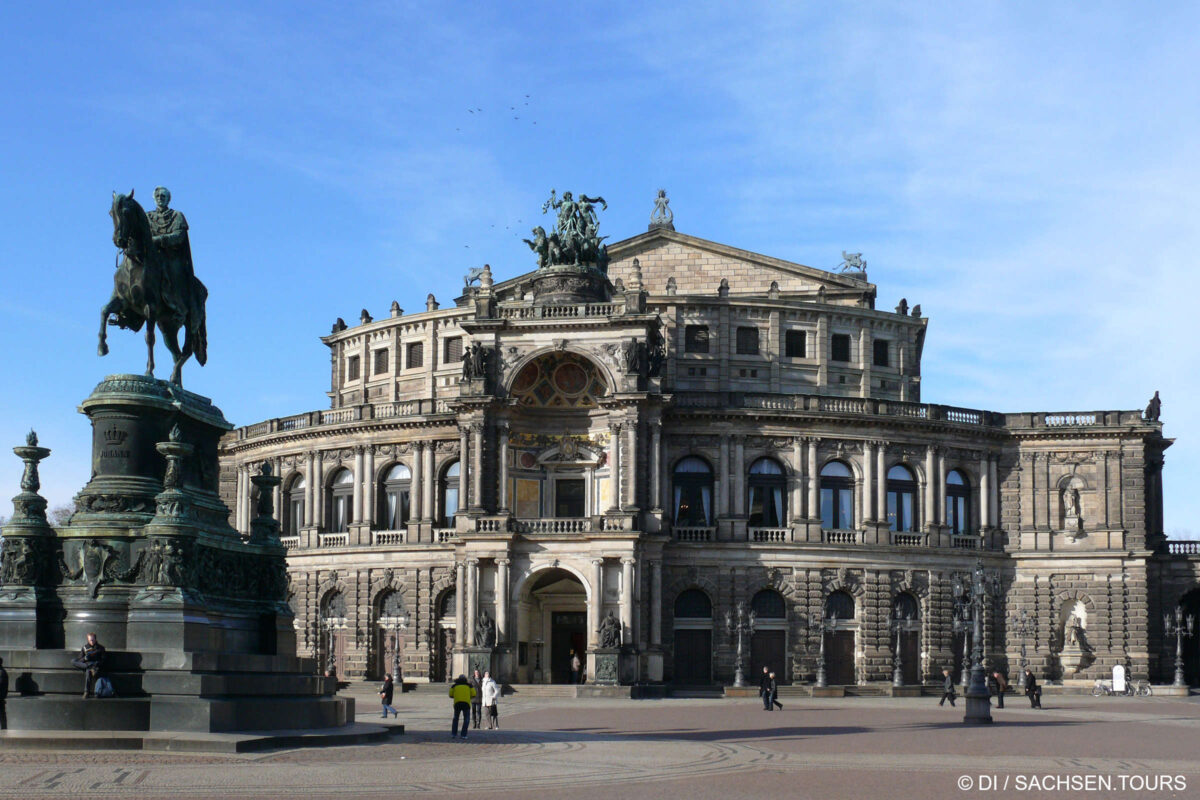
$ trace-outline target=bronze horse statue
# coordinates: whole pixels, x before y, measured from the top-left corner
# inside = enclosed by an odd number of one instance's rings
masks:
[[[148,358],[146,374],[153,377],[155,326],[161,332],[166,346],[174,359],[170,382],[181,387],[181,366],[193,353],[200,366],[207,361],[207,338],[205,316],[206,287],[191,274],[190,266],[182,264],[154,241],[148,216],[131,191],[128,195],[114,192],[110,214],[114,225],[113,242],[125,255],[115,272],[113,294],[102,310],[98,352],[102,357],[108,353],[106,338],[107,325],[112,324],[137,332],[145,324]],[[185,332],[182,350],[176,336],[181,327]]]

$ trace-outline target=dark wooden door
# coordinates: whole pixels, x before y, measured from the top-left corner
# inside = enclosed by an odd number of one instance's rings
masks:
[[[825,634],[826,662],[826,680],[829,685],[855,685],[854,652],[854,631],[833,631]]]
[[[677,684],[694,685],[710,684],[712,680],[711,664],[712,656],[712,630],[676,630],[675,635],[674,662],[674,679]]]
[[[912,685],[921,683],[920,674],[920,660],[919,631],[906,631],[901,634],[900,652],[902,659],[902,670],[903,680],[906,685]]]
[[[764,666],[775,673],[777,684],[787,683],[787,675],[785,667],[786,631],[779,630],[756,631],[751,638],[751,650],[750,669],[745,678],[752,684],[756,685],[760,682]]]
[[[332,637],[335,673],[340,680],[345,680],[345,659],[348,637],[348,632],[341,630],[335,630]]]
[[[432,666],[432,680],[436,682],[446,682],[452,679],[453,663],[453,655],[455,635],[455,628],[441,627],[438,631],[438,636],[435,655]]]

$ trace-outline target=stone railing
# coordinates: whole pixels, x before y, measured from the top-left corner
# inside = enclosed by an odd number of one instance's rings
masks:
[[[1048,427],[1077,426],[1088,426],[1097,424],[1097,415],[1094,413],[1087,414],[1075,413],[1064,413],[1060,414],[1047,414],[1043,415],[1043,424]]]
[[[320,412],[320,424],[334,424],[348,422],[362,419],[361,405],[353,407],[323,411]]]
[[[823,529],[822,534],[823,541],[828,544],[858,544],[861,540],[860,531],[854,530]]]
[[[277,429],[280,431],[286,431],[303,429],[309,427],[311,422],[309,413],[307,413],[278,419]],[[239,431],[239,438],[249,438],[248,428]],[[268,431],[270,426],[268,421]],[[264,423],[258,423],[259,426]]]
[[[1002,424],[1004,416],[985,411],[933,404],[924,404],[872,398],[858,398],[794,394],[699,391],[679,391],[674,394],[674,405],[679,408],[752,409],[900,417],[981,426]]]
[[[300,536],[283,536],[279,538],[282,545],[285,549],[295,549],[299,547],[300,543]]]
[[[452,542],[457,535],[455,529],[449,528],[443,529],[434,529],[435,538],[438,543],[443,544]]]
[[[582,533],[592,529],[592,524],[590,518],[544,518],[540,519],[518,519],[514,521],[515,528],[519,533],[536,534]]]
[[[476,519],[475,530],[482,533],[495,533],[506,532],[509,528],[509,518],[505,516],[497,517],[481,517]]]
[[[1168,553],[1174,555],[1200,555],[1200,541],[1192,540],[1168,540],[1166,543]]]
[[[754,528],[749,528],[750,539],[754,542],[765,543],[778,543],[787,541],[789,533],[789,529],[785,528],[766,528],[756,527]]]
[[[397,402],[375,404],[373,417],[376,419],[383,419],[387,418],[409,416],[421,413],[419,401],[401,401]]]
[[[339,547],[345,547],[349,545],[349,534],[345,532],[339,533],[318,533],[318,547],[324,548]]]
[[[895,546],[906,547],[921,547],[926,546],[926,535],[921,533],[908,533],[891,531],[891,544]]]
[[[372,531],[372,545],[395,545],[404,544],[406,539],[406,531],[400,530],[382,530],[378,531]]]
[[[519,320],[563,319],[609,317],[623,313],[623,303],[588,303],[543,305],[519,304],[500,306],[498,313],[499,319]]]
[[[369,404],[317,411],[267,420],[237,430],[238,439],[248,439],[273,433],[300,430],[319,426],[343,424],[349,422],[376,419],[391,419],[424,415],[453,413],[450,399],[437,398]]]
[[[981,549],[981,540],[979,536],[975,535],[952,535],[952,546],[956,548],[965,549]]]
[[[712,541],[715,537],[715,527],[703,527],[681,526],[677,525],[673,527],[673,532],[676,540],[682,542],[707,542]]]

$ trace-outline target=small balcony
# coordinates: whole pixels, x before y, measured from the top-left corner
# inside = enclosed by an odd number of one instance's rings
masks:
[[[791,532],[789,528],[779,528],[751,527],[749,530],[749,538],[752,542],[761,543],[781,543],[789,540]]]
[[[673,529],[676,540],[680,542],[709,542],[715,539],[716,527],[680,526],[676,525]]]

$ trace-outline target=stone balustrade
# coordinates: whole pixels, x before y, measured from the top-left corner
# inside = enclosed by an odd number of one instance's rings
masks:
[[[750,540],[759,543],[777,543],[787,541],[790,533],[790,529],[784,528],[768,528],[756,527],[749,529]]]
[[[825,544],[859,544],[862,538],[860,532],[856,530],[849,530],[827,529],[822,531],[822,538]]]
[[[514,520],[514,527],[519,533],[540,534],[581,533],[594,529],[592,522],[589,518],[543,518],[539,519],[520,519]]]
[[[683,542],[708,542],[715,540],[715,527],[703,527],[675,526],[673,530],[676,540]]]
[[[372,542],[374,545],[381,546],[405,544],[407,531],[399,530],[388,530],[386,531],[372,531]]]
[[[1166,542],[1167,552],[1172,555],[1200,555],[1200,541],[1192,540],[1185,540],[1173,541],[1169,540]]]
[[[343,533],[318,533],[318,547],[322,548],[345,547],[349,545],[349,533],[341,532]]]

